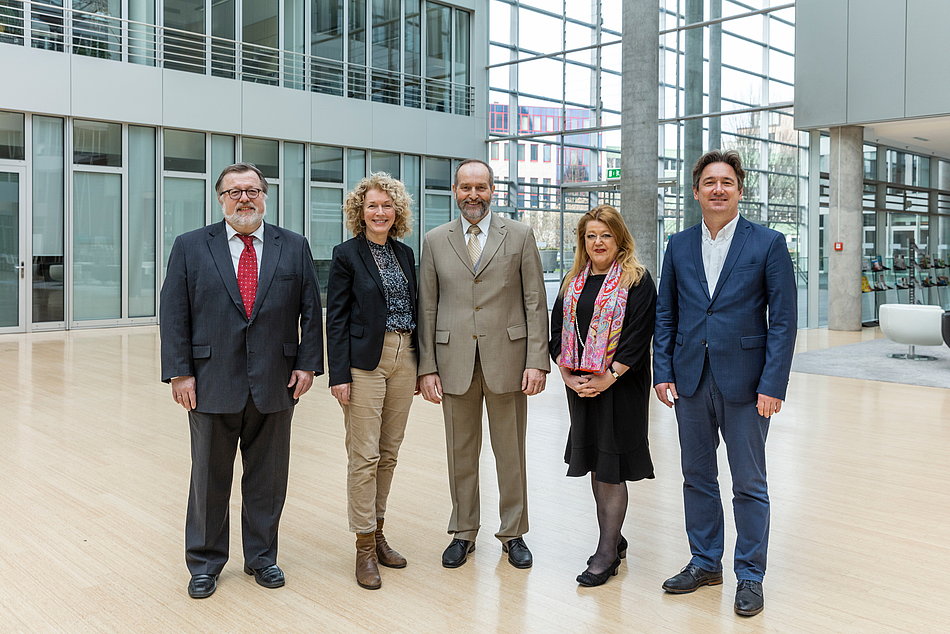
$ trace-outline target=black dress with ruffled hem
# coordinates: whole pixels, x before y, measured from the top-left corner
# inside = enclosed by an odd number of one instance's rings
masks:
[[[631,367],[610,388],[596,397],[582,398],[569,388],[565,387],[571,423],[564,459],[568,466],[567,476],[579,477],[593,472],[597,481],[608,483],[654,478],[654,469],[648,444],[648,420],[649,400],[652,389],[649,352],[655,321],[656,287],[647,271],[638,284],[629,289],[628,302],[614,361]],[[579,333],[586,338],[593,312],[594,301],[605,279],[605,275],[590,275],[578,300],[577,321]],[[556,364],[560,352],[563,317],[563,298],[559,296],[552,310],[550,352]]]

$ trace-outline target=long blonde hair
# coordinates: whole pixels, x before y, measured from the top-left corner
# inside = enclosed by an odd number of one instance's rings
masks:
[[[347,228],[355,235],[365,234],[366,226],[363,211],[363,205],[367,192],[374,189],[384,192],[390,196],[393,201],[395,216],[394,222],[389,231],[389,235],[395,238],[401,238],[411,233],[411,212],[412,198],[401,181],[384,172],[374,172],[369,176],[362,179],[347,195],[343,205],[343,213]]]
[[[596,207],[585,213],[578,222],[576,233],[576,245],[573,266],[562,282],[560,291],[562,295],[572,280],[582,272],[589,262],[585,240],[586,228],[588,223],[595,220],[605,223],[617,242],[618,250],[616,260],[621,264],[622,270],[620,285],[624,287],[629,287],[638,284],[646,270],[637,258],[634,240],[618,211],[612,206],[604,204]]]

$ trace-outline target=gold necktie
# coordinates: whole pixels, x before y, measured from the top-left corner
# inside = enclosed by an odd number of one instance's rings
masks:
[[[468,246],[468,253],[474,270],[480,257],[482,248],[478,236],[482,232],[478,226],[473,224],[469,226],[467,232],[469,235]]]

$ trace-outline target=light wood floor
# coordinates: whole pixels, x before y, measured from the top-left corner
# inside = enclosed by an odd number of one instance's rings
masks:
[[[241,571],[239,521],[232,521],[232,557],[212,598],[195,602],[187,597],[182,539],[190,457],[186,417],[159,381],[159,342],[156,327],[0,336],[0,483],[0,630],[7,631],[549,631],[908,631],[950,630],[950,390],[794,373],[785,410],[772,424],[768,452],[773,513],[766,611],[753,619],[736,618],[731,609],[736,581],[727,573],[725,585],[682,596],[665,595],[659,585],[688,561],[673,413],[654,403],[650,434],[657,479],[630,484],[629,512],[624,531],[632,546],[620,574],[601,588],[579,589],[574,580],[595,545],[596,529],[588,480],[566,478],[562,457],[568,424],[563,389],[554,373],[547,391],[529,401],[528,459],[531,530],[525,537],[536,558],[529,572],[509,567],[492,535],[497,525],[497,498],[491,451],[483,452],[483,530],[469,563],[451,571],[439,565],[449,508],[441,411],[420,399],[414,405],[390,502],[387,536],[411,562],[405,570],[384,570],[381,591],[360,590],[353,581],[353,539],[346,529],[342,415],[321,379],[295,415],[289,499],[283,515],[280,558],[289,582],[282,590],[263,590]],[[838,333],[802,331],[799,349],[813,349],[880,336],[876,331]]]

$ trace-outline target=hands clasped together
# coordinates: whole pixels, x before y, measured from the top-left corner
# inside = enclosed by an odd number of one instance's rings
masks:
[[[617,381],[610,372],[606,372],[599,374],[588,374],[576,375],[561,367],[562,377],[565,385],[574,391],[581,397],[594,397],[599,395],[613,385]]]

